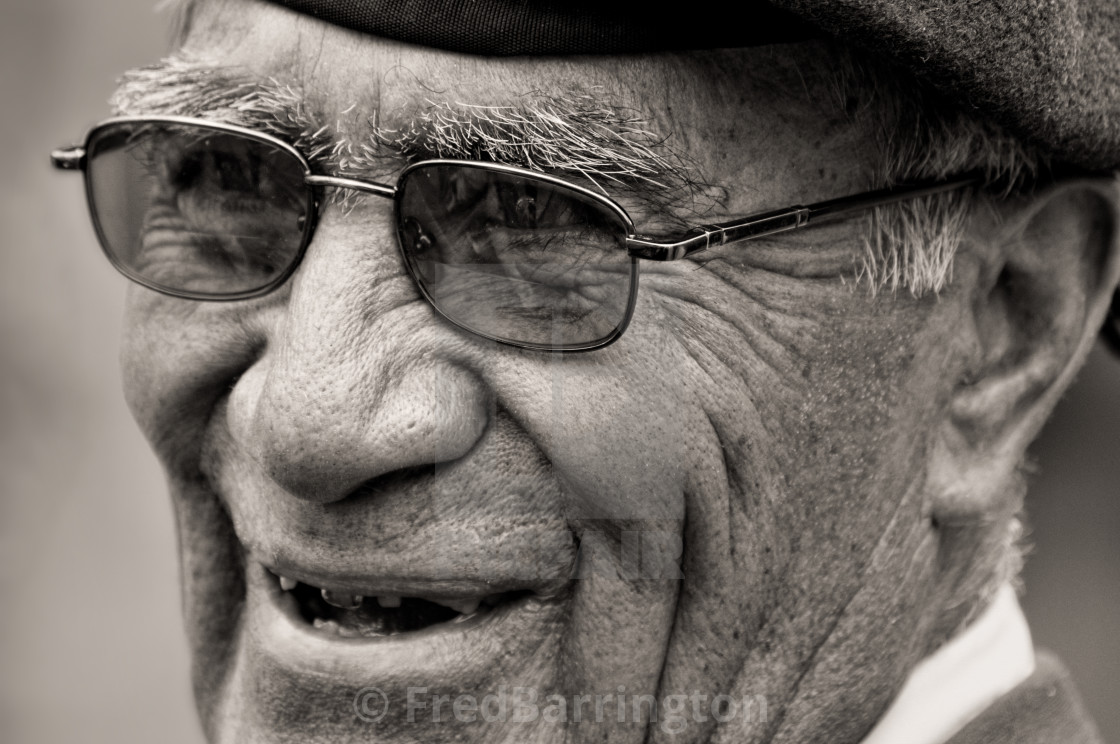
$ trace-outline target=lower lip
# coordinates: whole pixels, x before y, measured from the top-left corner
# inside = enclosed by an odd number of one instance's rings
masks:
[[[303,619],[293,597],[279,588],[275,579],[261,565],[253,565],[247,572],[247,631],[250,642],[275,663],[296,673],[328,674],[339,681],[349,679],[360,682],[375,678],[392,678],[407,675],[410,682],[439,681],[454,673],[470,674],[484,671],[494,659],[507,658],[521,646],[531,655],[550,637],[558,637],[566,603],[561,599],[530,596],[502,605],[463,621],[442,623],[417,631],[376,638],[346,638],[314,628]]]

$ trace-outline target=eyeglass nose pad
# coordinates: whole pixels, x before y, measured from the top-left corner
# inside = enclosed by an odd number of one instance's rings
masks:
[[[433,240],[423,229],[419,221],[413,217],[409,217],[404,222],[402,232],[402,242],[409,260],[421,281],[427,284],[434,284],[439,280],[441,265],[432,255]]]

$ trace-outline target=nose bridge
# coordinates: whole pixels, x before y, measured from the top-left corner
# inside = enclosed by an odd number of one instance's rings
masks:
[[[254,370],[258,380],[243,380],[245,393],[257,400],[235,408],[243,415],[237,433],[270,477],[290,493],[307,500],[330,501],[343,498],[364,482],[397,470],[453,460],[468,452],[485,428],[489,407],[482,381],[468,367],[444,354],[453,331],[438,322],[416,289],[398,257],[384,201],[374,200],[346,215],[338,210],[326,213],[291,288],[284,317],[270,328],[267,352]]]

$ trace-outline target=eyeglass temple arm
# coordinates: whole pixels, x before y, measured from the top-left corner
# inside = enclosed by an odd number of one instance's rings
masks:
[[[51,151],[51,163],[56,169],[63,170],[83,170],[85,166],[86,158],[85,148],[81,146],[70,146]]]
[[[636,236],[627,238],[626,245],[629,255],[649,260],[660,261],[678,260],[716,246],[797,229],[823,219],[835,219],[852,213],[907,200],[941,193],[980,183],[983,179],[975,174],[969,174],[946,181],[877,190],[806,205],[797,205],[728,222],[697,226],[692,234],[675,241],[662,242]]]

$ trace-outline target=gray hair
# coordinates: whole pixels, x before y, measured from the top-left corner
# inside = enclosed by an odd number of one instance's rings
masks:
[[[962,173],[977,172],[1006,195],[1029,186],[1052,166],[1044,153],[1014,137],[993,122],[971,116],[902,69],[840,47],[833,79],[838,102],[854,120],[869,125],[877,138],[875,185],[886,187],[909,181],[935,180]],[[885,289],[894,292],[904,287],[916,296],[938,292],[951,280],[953,259],[962,240],[966,218],[975,201],[975,195],[966,190],[898,203],[871,211],[862,273],[874,290]]]

